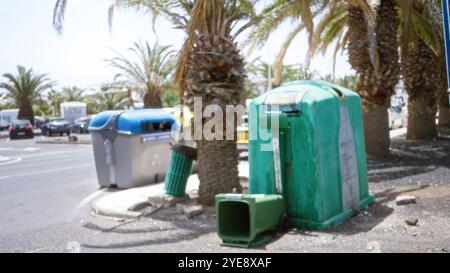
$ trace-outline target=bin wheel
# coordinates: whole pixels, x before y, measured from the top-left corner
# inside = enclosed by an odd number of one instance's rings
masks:
[[[280,232],[287,232],[289,230],[290,226],[290,221],[289,216],[285,213],[281,215],[279,221],[278,228]]]

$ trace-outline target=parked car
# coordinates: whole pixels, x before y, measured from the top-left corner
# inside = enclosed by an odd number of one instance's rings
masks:
[[[35,128],[40,129],[45,122],[45,119],[39,116],[35,116],[34,119],[34,124]]]
[[[9,136],[11,140],[14,139],[22,137],[27,138],[34,138],[34,134],[32,125],[30,121],[26,120],[16,120],[11,123],[11,124],[9,128]]]
[[[84,117],[76,119],[72,127],[72,132],[81,134],[88,133],[88,129],[91,119],[90,117]]]
[[[41,131],[43,135],[50,136],[54,134],[64,135],[65,133],[68,137],[71,133],[72,128],[72,124],[68,121],[62,118],[53,118],[46,120],[46,121],[41,127]]]
[[[406,120],[407,122],[406,116],[406,112],[405,114],[404,108],[399,105],[397,106],[393,106],[389,108],[389,125],[391,130],[399,128],[402,128],[406,126]]]

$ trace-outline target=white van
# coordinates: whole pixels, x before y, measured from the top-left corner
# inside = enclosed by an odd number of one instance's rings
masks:
[[[12,122],[18,118],[19,110],[20,109],[8,109],[0,111],[0,130],[7,129],[8,129]]]
[[[71,123],[73,123],[76,119],[84,117],[87,115],[87,104],[83,102],[63,102],[65,103],[61,103],[60,108],[62,118],[63,118],[70,122]]]

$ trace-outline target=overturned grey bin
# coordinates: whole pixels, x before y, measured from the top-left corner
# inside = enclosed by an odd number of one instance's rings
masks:
[[[171,150],[170,144],[172,140],[172,135],[171,130],[176,121],[170,114],[160,109],[144,109],[146,110],[126,111],[107,111],[99,114],[91,121],[89,129],[92,138],[95,162],[98,180],[101,187],[107,187],[116,186],[123,189],[132,188],[164,181],[170,158]]]

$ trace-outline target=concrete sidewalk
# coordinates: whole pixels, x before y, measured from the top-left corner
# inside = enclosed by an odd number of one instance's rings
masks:
[[[138,188],[115,191],[109,191],[99,190],[103,192],[98,196],[101,196],[91,202],[91,209],[93,213],[104,216],[122,219],[127,219],[140,217],[143,214],[139,210],[148,205],[148,201],[149,197],[155,197],[164,195],[164,183],[160,183]],[[192,193],[198,190],[199,182],[197,174],[194,174],[189,177],[186,189],[186,193]],[[241,161],[239,165],[239,175],[241,178],[248,179],[249,175],[249,165],[247,161]]]

